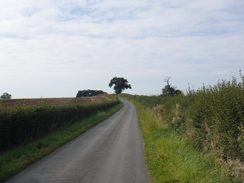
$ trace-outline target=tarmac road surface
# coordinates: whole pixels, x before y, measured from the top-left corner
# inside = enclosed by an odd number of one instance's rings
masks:
[[[84,133],[77,138],[63,146],[46,157],[31,166],[8,181],[8,183],[150,183],[149,174],[145,162],[143,143],[138,123],[136,110],[133,104],[125,100],[121,99],[124,104],[123,108],[111,117]]]

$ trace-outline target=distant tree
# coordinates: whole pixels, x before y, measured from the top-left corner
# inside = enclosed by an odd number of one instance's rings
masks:
[[[122,93],[122,91],[129,88],[130,89],[132,88],[130,84],[129,85],[127,79],[125,79],[122,77],[114,77],[114,78],[110,80],[109,86],[110,88],[114,85],[113,89],[115,90],[116,95],[120,93]]]
[[[78,91],[77,95],[75,96],[78,97],[87,97],[94,96],[105,93],[106,92],[104,92],[101,90],[93,90],[87,89],[89,90],[82,90]]]
[[[5,92],[5,93],[2,94],[4,95],[1,95],[1,99],[11,99],[12,95]]]
[[[180,90],[176,90],[176,87],[171,86],[171,83],[170,85],[169,80],[172,78],[170,77],[166,77],[166,79],[164,80],[167,84],[165,86],[162,90],[162,95],[167,96],[174,96],[183,94],[184,93]]]

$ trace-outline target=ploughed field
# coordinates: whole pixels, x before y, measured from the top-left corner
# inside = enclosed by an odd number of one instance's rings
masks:
[[[113,96],[109,95],[98,95],[100,96],[84,97],[78,97],[60,98],[41,98],[23,99],[10,99],[0,100],[0,107],[26,107],[42,105],[48,104],[49,105],[57,105],[76,104],[91,104],[108,102],[109,100],[111,101],[115,101],[115,99]]]

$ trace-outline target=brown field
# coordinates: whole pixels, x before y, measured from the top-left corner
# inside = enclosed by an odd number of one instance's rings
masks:
[[[55,105],[74,104],[84,104],[101,103],[106,102],[110,100],[115,100],[115,98],[113,96],[109,95],[98,95],[100,96],[86,97],[79,97],[61,98],[41,98],[23,99],[10,99],[0,100],[0,106],[3,107],[14,107],[18,106],[19,107],[23,107],[36,106],[46,104],[51,105]]]

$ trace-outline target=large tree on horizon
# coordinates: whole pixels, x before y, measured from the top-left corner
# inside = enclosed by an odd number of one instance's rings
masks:
[[[130,89],[131,89],[131,85],[129,84],[128,83],[127,79],[125,79],[122,77],[114,77],[114,78],[110,80],[109,86],[110,88],[114,85],[113,89],[115,90],[116,95],[120,93],[124,90],[129,88]]]

